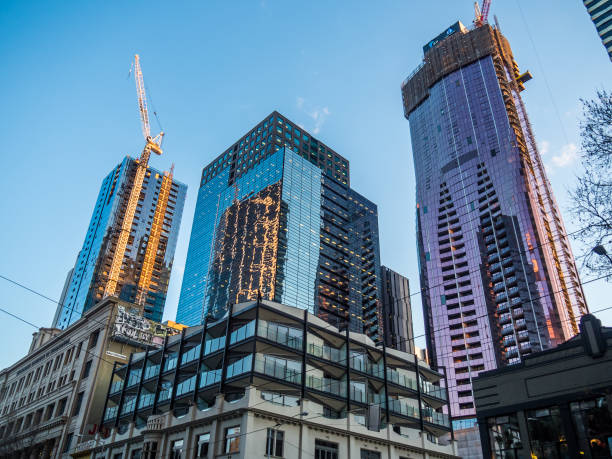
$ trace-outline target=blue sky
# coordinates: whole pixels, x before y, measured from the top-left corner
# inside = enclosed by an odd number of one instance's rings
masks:
[[[422,46],[456,20],[472,23],[472,0],[303,2],[275,1],[194,2],[118,1],[94,2],[3,1],[0,7],[0,103],[0,158],[4,167],[0,187],[0,212],[3,222],[0,237],[0,273],[54,298],[59,298],[66,273],[80,249],[102,178],[125,154],[138,155],[143,146],[134,83],[127,76],[134,53],[140,53],[145,80],[166,134],[163,156],[152,159],[154,167],[167,170],[174,161],[176,177],[189,187],[164,318],[174,320],[201,168],[274,108],[303,126],[350,160],[352,187],[379,205],[382,262],[411,278],[413,291],[418,290],[414,212],[414,180],[408,123],[403,117],[399,84],[422,60]],[[589,98],[612,81],[612,65],[580,0],[494,0],[492,7],[521,67],[534,75],[523,95],[560,206],[567,216],[567,191],[579,169],[577,124],[581,109],[579,98]],[[49,302],[0,279],[0,307],[42,326],[49,326],[56,308]],[[1,313],[6,326],[1,338],[0,369],[26,353],[33,328]],[[584,286],[591,311],[611,306],[603,294],[610,285],[597,280]],[[413,297],[416,335],[423,334],[419,295]],[[599,315],[606,324],[612,325],[612,310]],[[577,227],[566,217],[568,232]]]

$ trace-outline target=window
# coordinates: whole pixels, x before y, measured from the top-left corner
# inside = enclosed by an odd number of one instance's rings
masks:
[[[90,360],[86,362],[83,375],[83,379],[84,379],[88,378],[90,371],[92,363],[92,360]]]
[[[239,452],[240,448],[240,426],[233,426],[225,429],[225,447],[224,452],[227,453]]]
[[[132,450],[130,457],[132,459],[142,459],[142,449],[139,448],[139,449]]]
[[[196,458],[207,458],[209,449],[210,437],[210,433],[205,433],[197,437],[197,441]]]
[[[338,459],[338,445],[339,444],[322,440],[316,439],[315,442],[315,459]]]
[[[98,340],[99,334],[99,330],[96,330],[96,331],[92,333],[89,340],[89,344],[88,348],[90,349],[96,346]]]
[[[73,433],[69,433],[67,436],[65,446],[64,444],[64,448],[63,453],[68,453],[70,449],[71,443],[72,443]]]
[[[531,450],[537,457],[556,458],[569,457],[568,447],[559,408],[555,406],[550,408],[531,410],[525,412],[527,419],[527,424]]]
[[[80,392],[77,396],[72,415],[75,416],[79,414],[82,402],[84,396],[84,392]]]
[[[144,459],[155,459],[156,457],[158,443],[154,441],[152,442],[147,442],[144,444],[143,453]]]
[[[182,454],[184,441],[185,440],[181,439],[180,440],[176,440],[172,442],[171,452],[170,457],[170,459],[182,459]]]
[[[113,455],[113,459],[122,459],[122,453],[117,453]]]
[[[267,431],[266,453],[268,456],[272,456],[283,457],[283,450],[284,432],[279,430],[268,428]]]
[[[380,459],[381,457],[381,453],[377,451],[373,451],[364,449],[361,449],[361,453],[360,458],[363,459]]]
[[[64,412],[67,402],[67,398],[62,398],[58,403],[58,404],[56,412],[56,416],[61,416]]]

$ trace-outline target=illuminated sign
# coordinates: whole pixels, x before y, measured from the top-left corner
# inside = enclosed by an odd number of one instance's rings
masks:
[[[466,28],[459,21],[452,25],[443,32],[429,42],[423,47],[424,54],[437,45],[442,40],[457,32],[462,31]]]

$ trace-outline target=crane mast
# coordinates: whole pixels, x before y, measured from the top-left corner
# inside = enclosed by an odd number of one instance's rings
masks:
[[[164,133],[160,132],[156,137],[152,138],[150,134],[150,128],[144,83],[138,54],[134,62],[134,75],[137,91],[142,130],[146,143],[138,161],[134,180],[130,190],[125,211],[118,234],[116,246],[104,291],[104,297],[115,295],[120,276],[126,249],[129,239],[137,206],[139,201],[143,183],[147,170],[151,152],[162,155],[161,145]],[[167,196],[164,205],[160,206],[159,199],[156,210],[156,215],[159,208],[163,208],[164,214],[167,201]],[[147,246],[152,245],[150,236]],[[172,179],[170,173],[170,185]],[[158,236],[156,247],[159,241]]]
[[[489,12],[492,0],[483,0],[482,7],[481,9],[477,1],[474,4],[474,8],[475,16],[474,23],[476,27],[482,26],[483,24],[487,23],[488,17]]]

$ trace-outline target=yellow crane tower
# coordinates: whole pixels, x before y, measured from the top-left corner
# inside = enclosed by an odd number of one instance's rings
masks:
[[[134,75],[137,91],[142,130],[146,144],[137,162],[137,169],[129,195],[125,212],[120,228],[117,242],[104,292],[104,297],[115,295],[121,272],[125,253],[129,238],[137,206],[140,196],[144,179],[147,171],[149,158],[152,152],[158,155],[162,154],[161,144],[165,133],[161,132],[156,136],[151,138],[145,88],[140,63],[139,55],[135,55],[134,66]],[[153,221],[148,241],[138,286],[137,302],[143,306],[146,299],[146,293],[150,284],[162,229],[172,180],[173,170],[168,173],[164,173],[159,193]]]

